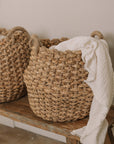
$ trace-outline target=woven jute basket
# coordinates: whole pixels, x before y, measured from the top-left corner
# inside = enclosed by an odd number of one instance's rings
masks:
[[[86,117],[89,113],[91,104],[93,97],[93,93],[91,89],[84,81],[85,80],[86,80],[88,76],[88,72],[84,69],[84,63],[82,60],[82,55],[81,51],[70,51],[70,50],[63,52],[59,51],[55,49],[48,49],[44,46],[43,45],[42,47],[40,42],[36,36],[33,36],[31,41],[33,45],[29,64],[24,74],[24,79],[27,87],[30,106],[33,111],[37,116],[42,118],[45,120],[57,122],[72,121]],[[93,36],[97,35],[101,37],[99,32],[95,32],[91,34]]]
[[[29,34],[24,28],[20,27],[14,27],[13,29],[9,30],[7,30],[3,28],[0,29],[0,35],[4,36],[0,41],[0,103],[5,102],[7,102],[15,100],[26,94],[26,90],[25,85],[23,79],[23,74],[24,70],[27,66],[29,61],[30,54],[30,50],[29,43],[30,38]]]

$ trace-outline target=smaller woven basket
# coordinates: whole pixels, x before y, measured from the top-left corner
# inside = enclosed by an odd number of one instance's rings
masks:
[[[29,43],[30,38],[29,34],[24,28],[20,27],[16,27],[11,30],[8,31],[8,30],[1,28],[0,31],[0,35],[4,36],[0,41],[0,103],[5,102],[7,102],[18,99],[19,98],[26,94],[26,88],[23,79],[23,74],[24,70],[27,66],[29,61],[30,54],[30,50]]]
[[[49,121],[59,122],[70,121],[74,121],[78,119],[81,119],[89,115],[90,108],[93,97],[93,93],[91,89],[84,81],[85,80],[86,80],[88,76],[88,72],[84,69],[84,63],[81,56],[82,55],[81,51],[69,51],[62,52],[55,49],[48,49],[44,46],[48,43],[46,39],[41,42],[46,42],[41,45],[40,41],[38,40],[36,36],[33,36],[31,41],[33,45],[29,64],[24,74],[24,79],[27,87],[28,95],[30,106],[33,111],[37,116]],[[97,32],[92,33],[92,36],[98,35],[101,39],[101,33]]]

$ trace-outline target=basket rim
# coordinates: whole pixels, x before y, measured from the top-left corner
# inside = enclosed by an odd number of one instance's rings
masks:
[[[32,47],[32,51],[34,51],[34,54],[37,56],[39,52],[41,47],[44,48],[48,49],[47,48],[46,46],[42,46],[41,39],[38,39],[40,38],[36,35],[34,33],[31,37],[29,44],[30,47]],[[80,50],[73,50],[75,51],[71,50],[68,50],[62,51],[55,49],[50,49],[50,48],[46,51],[54,51],[64,53],[62,54],[69,52],[70,52],[74,53],[72,52],[76,53],[76,52],[80,54],[82,54],[82,51]],[[103,34],[99,31],[93,31],[90,36],[93,38],[95,38],[96,35],[97,37],[98,35],[99,39],[104,39],[104,38]]]
[[[0,39],[0,42],[4,40],[6,40],[11,39],[13,34],[17,31],[20,31],[25,32],[28,38],[28,42],[30,39],[30,35],[26,29],[20,26],[16,26],[16,27],[11,28],[13,29],[8,30],[4,28],[0,28],[0,36],[2,36],[4,37]],[[2,33],[6,32],[5,33],[5,34]]]
[[[67,50],[63,51],[56,49],[52,49],[46,47],[46,46],[42,46],[38,48],[40,49],[44,48],[48,51],[54,51],[62,53],[70,52],[74,53],[78,53],[81,54],[82,53],[81,50],[73,50],[75,51],[71,50]]]
[[[65,54],[69,52],[69,53],[73,53],[82,54],[82,51],[80,50],[76,50],[72,51],[74,50],[70,50],[60,51],[61,50],[47,48],[46,46],[42,46],[42,45],[39,38],[37,37],[39,36],[33,35],[32,34],[31,39],[29,43],[29,45],[30,45],[32,50],[36,57],[37,55],[38,57],[38,53],[42,50],[40,49],[45,49],[47,51],[52,52],[50,51],[55,52],[56,52]],[[33,44],[31,44],[32,41]],[[32,45],[32,46],[31,47],[31,45]]]

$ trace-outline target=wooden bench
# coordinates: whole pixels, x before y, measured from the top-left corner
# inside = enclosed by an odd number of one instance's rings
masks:
[[[33,113],[29,106],[29,104],[27,98],[28,97],[24,97],[18,100],[13,102],[0,104],[0,115],[6,116],[7,117],[13,120],[21,122],[35,127],[49,131],[66,137],[66,143],[69,144],[80,144],[79,140],[80,140],[78,136],[74,136],[70,133],[72,130],[80,128],[86,125],[88,121],[88,118],[86,118],[82,120],[80,120],[73,122],[57,123],[45,121],[40,118],[36,117]],[[112,107],[107,117],[107,118],[109,122],[109,130],[107,135],[106,140],[105,144],[111,144],[111,142],[110,140],[113,140],[111,130],[110,131],[113,121],[114,123],[114,107]],[[109,138],[111,135],[111,138],[110,139]],[[110,135],[109,137],[108,134],[110,134]]]

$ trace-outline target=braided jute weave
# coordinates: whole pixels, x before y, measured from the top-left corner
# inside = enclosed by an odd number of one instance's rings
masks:
[[[30,37],[28,33],[24,28],[20,27],[16,27],[11,30],[7,31],[8,30],[0,28],[0,35],[2,35],[5,37],[0,40],[0,103],[5,102],[7,102],[18,99],[20,97],[26,94],[26,90],[25,85],[23,79],[23,74],[24,70],[27,66],[29,61],[30,53],[29,43]]]
[[[88,76],[88,72],[84,69],[84,63],[81,56],[82,55],[81,51],[68,51],[62,52],[55,49],[48,49],[44,46],[39,46],[41,45],[38,40],[37,37],[33,36],[32,39],[32,43],[33,45],[29,64],[24,74],[24,79],[27,87],[28,95],[30,106],[33,111],[37,116],[42,118],[45,120],[57,122],[72,121],[86,117],[89,113],[91,104],[93,97],[93,93],[91,89],[84,81],[85,80],[86,80]]]

